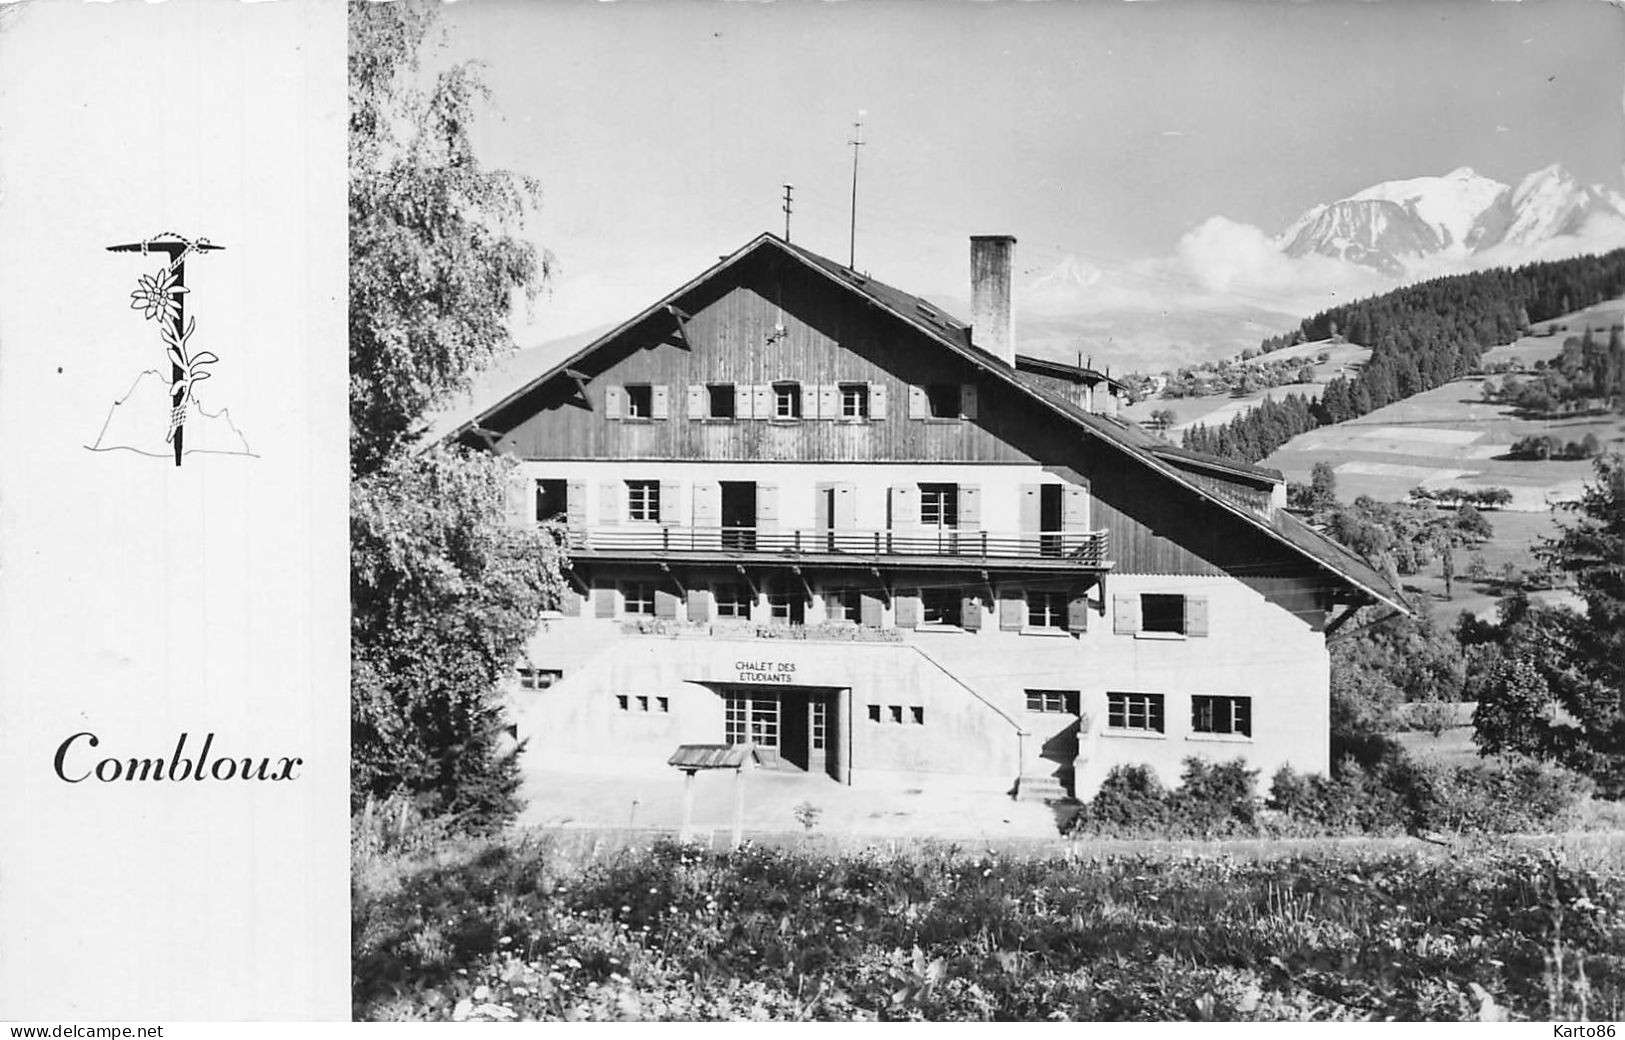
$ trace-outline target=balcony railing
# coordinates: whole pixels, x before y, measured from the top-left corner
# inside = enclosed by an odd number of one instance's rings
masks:
[[[1107,531],[1051,531],[1012,533],[946,529],[905,532],[886,530],[781,530],[768,532],[752,527],[696,527],[635,523],[622,526],[601,526],[570,532],[570,548],[603,552],[721,552],[775,555],[849,555],[861,557],[930,556],[976,559],[1043,559],[1066,560],[1090,567],[1105,563],[1108,547]]]

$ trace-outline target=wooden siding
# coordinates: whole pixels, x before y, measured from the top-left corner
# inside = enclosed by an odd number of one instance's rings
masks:
[[[897,319],[782,255],[765,253],[678,302],[690,314],[684,339],[670,314],[659,313],[583,361],[586,399],[572,379],[560,377],[520,398],[489,424],[504,433],[497,450],[531,460],[643,460],[879,462],[1039,464],[1071,484],[1089,487],[1091,527],[1107,529],[1118,574],[1228,574],[1248,579],[1285,579],[1296,589],[1326,587],[1329,578],[1251,526],[1119,451],[1088,438],[1078,427],[971,365]],[[889,399],[888,418],[856,423],[825,419],[724,421],[690,418],[693,386],[730,381],[741,388],[736,404],[741,415],[749,409],[747,389],[795,379],[807,388],[856,381],[883,386]],[[924,420],[908,418],[909,387],[930,382],[975,386],[975,419]],[[615,388],[644,383],[668,387],[669,419],[616,420],[606,415],[605,399],[624,397]],[[1260,504],[1252,488],[1217,488],[1250,505]],[[803,411],[816,414],[818,392],[804,390]],[[699,516],[703,497],[696,491],[694,514]],[[895,469],[875,478],[896,482]]]

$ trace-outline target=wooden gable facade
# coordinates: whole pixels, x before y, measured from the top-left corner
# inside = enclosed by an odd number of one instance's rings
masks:
[[[863,291],[865,278],[820,266],[772,236],[761,237],[717,268],[481,416],[462,439],[531,461],[597,461],[875,464],[875,481],[892,480],[901,464],[1035,465],[1089,496],[1090,525],[1109,534],[1111,570],[1119,574],[1232,576],[1304,616],[1321,614],[1337,602],[1369,600],[1333,568],[1271,535],[1268,481],[1184,472],[1126,436],[1111,437],[1069,415],[969,343],[969,330],[930,305],[898,294],[879,300]],[[711,417],[710,389],[734,387],[734,417]],[[781,416],[775,386],[799,388],[799,415]],[[863,390],[866,415],[843,415],[842,388]]]

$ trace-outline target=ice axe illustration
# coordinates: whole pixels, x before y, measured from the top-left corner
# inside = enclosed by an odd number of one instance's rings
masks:
[[[185,284],[185,263],[188,255],[224,249],[201,238],[192,241],[170,231],[138,242],[108,246],[108,250],[114,252],[160,253],[167,258],[166,266],[153,275],[140,276],[137,290],[131,294],[132,309],[143,310],[145,318],[158,320],[172,368],[171,411],[166,441],[172,444],[176,467],[182,464],[185,414],[194,383],[209,377],[205,367],[219,359],[211,352],[189,353],[187,342],[195,328],[195,317],[189,325],[185,320],[184,303],[188,290]]]

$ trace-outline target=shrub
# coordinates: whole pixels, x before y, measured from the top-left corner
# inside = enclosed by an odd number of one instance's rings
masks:
[[[1181,787],[1167,797],[1169,821],[1176,831],[1205,837],[1256,832],[1258,804],[1255,787],[1258,770],[1247,770],[1244,760],[1239,758],[1228,763],[1210,763],[1198,758],[1185,758]]]
[[[1116,832],[1135,832],[1160,829],[1166,824],[1167,808],[1164,802],[1164,788],[1152,769],[1145,765],[1120,765],[1113,767],[1097,792],[1077,818],[1076,825],[1094,830],[1108,830]]]

